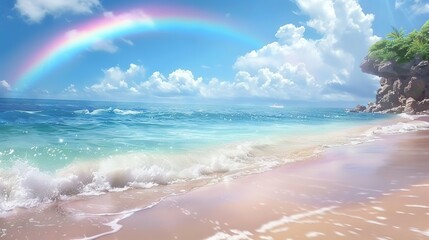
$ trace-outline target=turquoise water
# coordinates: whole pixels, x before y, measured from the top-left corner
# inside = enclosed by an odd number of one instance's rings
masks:
[[[6,99],[0,99],[0,196],[0,208],[8,209],[14,206],[29,205],[61,195],[69,195],[128,187],[147,187],[151,184],[167,184],[180,179],[192,179],[218,172],[236,171],[255,164],[281,162],[281,159],[252,154],[253,147],[274,143],[280,139],[287,140],[305,134],[322,134],[382,119],[388,118],[388,115],[351,113],[339,108],[301,108],[275,105],[253,106],[182,104],[117,103],[105,102]]]

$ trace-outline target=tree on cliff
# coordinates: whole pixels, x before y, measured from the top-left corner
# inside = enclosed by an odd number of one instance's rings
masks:
[[[419,31],[414,31],[406,35],[402,29],[399,30],[394,27],[392,32],[388,34],[386,39],[383,39],[377,42],[370,47],[368,56],[371,58],[384,61],[393,60],[399,63],[404,63],[409,61],[414,58],[418,57],[424,60],[429,60],[429,19],[421,28]]]

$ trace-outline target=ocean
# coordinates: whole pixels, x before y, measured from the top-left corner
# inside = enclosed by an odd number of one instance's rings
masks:
[[[280,165],[316,154],[324,148],[340,144],[354,144],[368,140],[368,133],[355,130],[393,119],[392,115],[365,113],[351,113],[341,108],[328,108],[296,107],[277,105],[214,105],[192,104],[126,103],[50,100],[0,99],[0,212],[6,212],[18,207],[33,207],[39,204],[61,199],[102,194],[112,191],[120,191],[186,182],[197,179],[206,179],[247,174],[264,171]],[[416,127],[402,126],[376,129],[396,132],[412,130]]]

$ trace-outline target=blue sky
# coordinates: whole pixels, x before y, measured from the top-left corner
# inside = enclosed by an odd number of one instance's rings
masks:
[[[131,1],[97,0],[3,0],[0,10],[0,96],[9,97],[137,101],[196,101],[210,101],[223,100],[247,102],[269,101],[276,102],[299,102],[364,103],[373,99],[379,83],[375,77],[360,72],[359,65],[370,45],[388,33],[392,27],[402,28],[408,32],[419,28],[429,17],[429,1],[423,0],[223,0],[200,1],[194,0],[179,1],[175,0]],[[215,18],[218,23],[254,40],[250,42],[207,31],[195,32],[171,29],[143,34],[124,35],[113,39],[102,39],[98,42],[88,46],[70,59],[60,63],[24,86],[15,85],[26,60],[55,38],[74,30],[88,22],[111,15],[117,15],[138,9],[144,12],[150,6],[156,6],[173,12],[177,9],[187,9]],[[148,18],[152,17],[148,10]]]

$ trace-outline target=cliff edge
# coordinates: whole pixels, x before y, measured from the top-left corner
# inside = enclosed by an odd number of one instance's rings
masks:
[[[375,43],[369,48],[369,52],[360,66],[363,72],[380,77],[380,87],[376,94],[376,99],[375,103],[369,103],[367,107],[358,105],[353,111],[355,112],[362,111],[370,112],[393,113],[424,114],[429,114],[429,21],[428,19],[419,30],[415,30],[407,34],[401,29],[393,28],[393,31],[384,38]]]
[[[429,114],[429,61],[421,59],[417,57],[407,62],[398,64],[394,61],[387,61],[374,59],[367,56],[362,63],[360,67],[363,72],[378,76],[380,77],[380,87],[377,92],[375,103],[369,103],[367,108],[359,106],[355,109],[363,110],[367,112],[396,113],[421,114]]]

